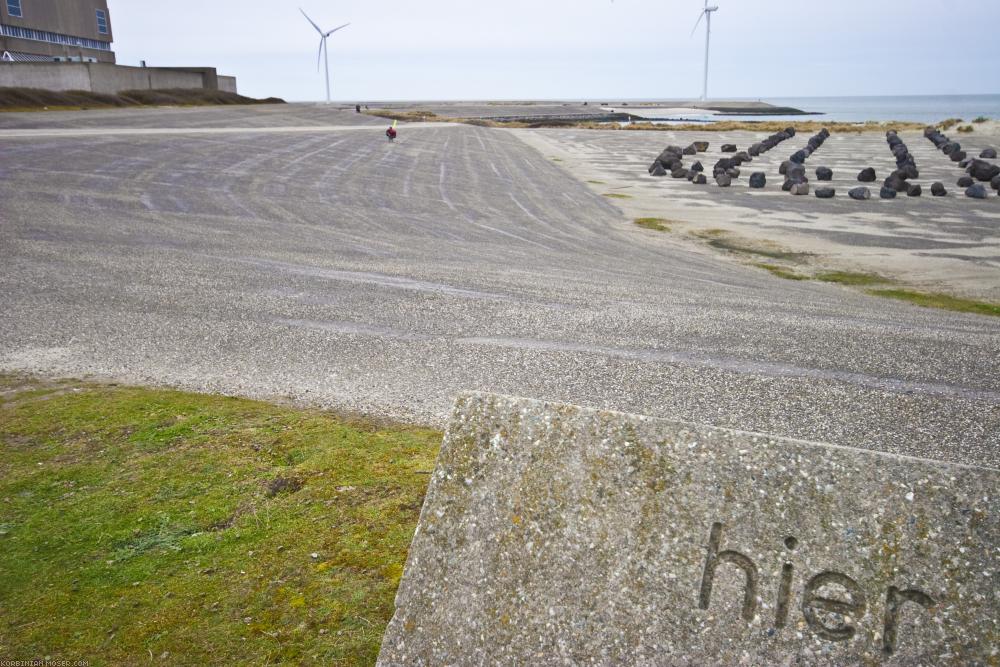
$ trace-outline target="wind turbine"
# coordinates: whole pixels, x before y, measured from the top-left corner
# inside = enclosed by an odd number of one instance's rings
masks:
[[[700,23],[702,18],[706,18],[706,33],[705,54],[704,77],[703,93],[701,99],[702,101],[706,101],[708,96],[708,81],[709,61],[711,26],[711,14],[719,10],[719,6],[708,6],[708,0],[705,0],[705,6],[698,19],[691,34],[693,36],[697,29]]]
[[[340,26],[327,32],[325,32],[307,15],[300,6],[300,11],[307,20],[316,30],[320,35],[320,40],[319,51],[317,61],[317,71],[319,71],[320,61],[321,58],[325,59],[326,81],[326,103],[331,104],[329,66],[327,44],[327,38],[334,33],[350,25],[349,23]]]

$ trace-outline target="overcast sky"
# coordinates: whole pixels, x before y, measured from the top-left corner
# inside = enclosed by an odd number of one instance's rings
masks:
[[[504,0],[498,3],[461,0],[301,0],[301,7],[326,30],[350,21],[352,25],[330,38],[330,60],[335,100],[469,99],[621,99],[692,98],[700,95],[704,42],[704,25],[691,37],[703,0]],[[1000,93],[997,32],[1000,27],[1000,0],[907,0],[901,3],[873,0],[711,0],[721,8],[713,17],[710,96],[717,98],[763,98],[838,95],[975,94]],[[322,74],[316,70],[318,35],[298,11],[299,1],[261,0],[109,0],[117,55],[120,64],[216,66],[221,73],[237,76],[241,93],[259,97],[274,95],[292,101],[321,99],[325,94]]]

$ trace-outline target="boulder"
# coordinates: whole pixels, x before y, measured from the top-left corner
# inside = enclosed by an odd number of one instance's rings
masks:
[[[934,197],[943,197],[947,195],[947,191],[943,184],[939,182],[935,182],[931,188],[931,192]]]
[[[696,172],[702,172],[704,171],[704,167],[700,161],[696,161],[690,168],[691,171]]]
[[[975,184],[967,189],[965,193],[967,197],[978,199],[987,199],[987,189],[981,184]]]
[[[918,184],[910,184],[906,192],[907,196],[912,197],[918,197],[922,196],[922,187]]]
[[[688,177],[689,171],[684,168],[674,170],[671,174],[671,176],[676,179],[684,179]]]
[[[877,181],[877,176],[874,168],[866,168],[859,173],[857,181],[861,182],[870,183]]]
[[[792,163],[789,161],[785,161],[780,164],[779,169],[779,175],[787,175],[789,167]]]
[[[991,187],[995,190],[1000,191],[1000,176],[997,176],[991,180]]]
[[[836,190],[831,187],[821,187],[816,189],[815,194],[817,198],[823,199],[827,199],[834,198],[836,194]]]
[[[896,192],[905,192],[908,188],[907,182],[895,173],[885,180],[884,187],[894,190]]]
[[[833,177],[833,172],[830,168],[826,167],[820,167],[816,169],[816,174],[817,180],[822,181],[831,181]]]
[[[973,160],[969,167],[969,174],[978,181],[985,182],[989,182],[995,177],[1000,175],[1000,166],[989,163],[982,160]]]
[[[850,190],[848,194],[852,199],[860,201],[867,200],[871,199],[871,191],[866,187],[857,187]]]
[[[974,185],[975,181],[971,176],[964,176],[959,178],[957,182],[957,186],[961,188],[968,188]]]
[[[683,149],[682,154],[688,156],[692,156],[696,154],[697,152],[696,148],[692,145]]]
[[[658,160],[650,169],[650,175],[657,177],[661,177],[666,176],[667,172],[661,163]]]
[[[950,142],[943,145],[941,149],[946,155],[951,155],[952,153],[961,151],[961,145],[956,142]]]
[[[794,181],[786,179],[782,185],[782,190],[786,192],[790,192],[792,188],[796,183]]]
[[[903,179],[914,179],[919,178],[919,171],[915,165],[916,164],[907,164],[903,165],[897,170]]]
[[[964,151],[956,151],[950,154],[951,160],[956,163],[966,159],[968,154]]]
[[[707,184],[707,179],[704,173],[698,173],[691,182],[697,185],[703,185]]]
[[[692,144],[698,152],[706,152],[709,148],[709,143],[702,141],[697,141]]]
[[[797,183],[791,186],[790,191],[792,195],[801,196],[808,195],[810,191],[810,187],[808,183]]]
[[[792,163],[801,164],[805,162],[808,159],[809,155],[806,151],[800,150],[791,156],[790,160]]]
[[[983,150],[979,158],[986,159],[997,159],[997,150],[993,148],[988,148]]]
[[[747,151],[743,151],[738,153],[734,157],[734,159],[738,160],[742,163],[747,163],[752,161],[752,158]]]
[[[763,148],[763,144],[759,143],[755,143],[747,150],[748,154],[752,157],[756,157],[760,155]]]
[[[766,174],[763,172],[756,172],[750,175],[749,184],[750,188],[756,189],[760,189],[766,187]]]
[[[738,149],[736,145],[730,144],[724,144],[721,148],[721,152],[726,153],[735,153]]]
[[[883,186],[880,191],[880,197],[883,199],[895,199],[897,196],[897,191],[889,187]]]
[[[795,136],[796,135],[796,131],[794,127],[787,127],[783,132],[783,133],[788,136],[785,138],[791,138]]]
[[[732,178],[735,179],[739,178],[741,172],[738,168],[734,168],[728,169],[725,173]]]
[[[715,176],[718,186],[723,187],[729,187],[732,182],[732,178],[728,174],[724,173],[720,173]]]

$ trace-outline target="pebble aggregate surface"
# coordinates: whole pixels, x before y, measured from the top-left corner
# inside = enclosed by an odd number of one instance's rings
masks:
[[[0,370],[95,377],[299,402],[436,425],[443,425],[455,395],[466,390],[500,392],[955,462],[997,467],[1000,438],[1000,319],[917,308],[823,283],[789,283],[639,229],[611,202],[511,131],[447,124],[400,125],[400,140],[390,145],[382,134],[388,121],[315,105],[259,108],[0,114]],[[653,136],[645,153],[654,156],[666,142]],[[797,198],[774,198],[777,213]],[[809,161],[821,164],[826,145]]]

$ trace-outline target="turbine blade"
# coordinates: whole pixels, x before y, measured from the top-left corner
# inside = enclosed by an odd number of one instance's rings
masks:
[[[325,38],[321,38],[319,46],[317,61],[317,71],[320,71],[320,68],[323,51],[324,46],[325,42]]]
[[[322,35],[323,31],[319,27],[304,11],[300,6],[300,11],[310,24]]]
[[[348,23],[347,23],[345,24],[340,26],[324,34],[327,38],[328,37],[334,33],[352,24]]]
[[[691,33],[691,36],[693,36],[697,30],[698,26],[699,26],[702,19],[705,15],[706,11],[702,11],[704,12],[700,13],[697,21]]]

